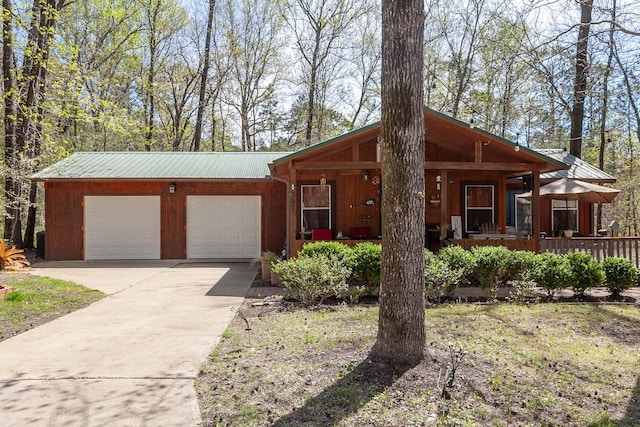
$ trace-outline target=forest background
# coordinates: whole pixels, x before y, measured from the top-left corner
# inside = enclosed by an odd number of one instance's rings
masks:
[[[35,231],[43,227],[43,191],[28,176],[76,151],[293,151],[379,120],[380,104],[380,4],[372,0],[138,0],[3,0],[2,68],[4,161],[1,171],[5,185],[0,208],[4,218],[4,238],[20,246],[33,247]],[[616,177],[622,194],[598,216],[598,228],[616,218],[624,235],[638,236],[638,187],[635,177],[640,137],[640,13],[632,0],[425,0],[424,97],[427,106],[531,148],[565,148]]]

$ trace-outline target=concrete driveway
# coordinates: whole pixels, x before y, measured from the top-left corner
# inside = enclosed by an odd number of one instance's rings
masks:
[[[106,298],[87,307],[0,343],[0,426],[192,426],[201,423],[194,385],[200,367],[234,315],[230,308],[241,303],[256,273],[247,263],[181,263],[177,261],[137,261],[133,262],[63,262],[34,264],[34,274],[75,281],[108,294]]]

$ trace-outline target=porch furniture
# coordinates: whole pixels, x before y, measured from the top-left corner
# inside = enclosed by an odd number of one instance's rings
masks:
[[[497,224],[491,223],[485,223],[481,225],[480,226],[480,233],[483,234],[500,234],[499,226]]]
[[[462,221],[461,216],[451,216],[451,228],[453,231],[453,238],[457,239],[461,239],[462,237]]]
[[[425,223],[425,247],[432,252],[436,252],[443,247],[443,239],[453,239],[455,235],[454,230],[447,228],[446,231],[446,237],[442,237],[441,229],[440,224],[430,223]]]
[[[350,228],[349,237],[352,239],[367,239],[371,238],[371,227],[365,226],[361,226],[359,227],[352,227]]]
[[[325,229],[315,228],[317,229],[312,229],[312,240],[317,241],[317,240],[324,241],[329,241],[333,239],[332,230],[330,229]]]

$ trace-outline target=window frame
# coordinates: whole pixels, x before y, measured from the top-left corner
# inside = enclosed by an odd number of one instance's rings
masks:
[[[304,188],[309,187],[323,187],[319,184],[310,184],[300,184],[300,200],[299,204],[300,210],[300,215],[299,219],[300,223],[300,230],[306,232],[311,232],[312,228],[306,229],[304,225],[304,215],[305,211],[312,210],[326,210],[328,213],[328,228],[332,230],[333,217],[333,193],[332,184],[328,183],[324,184],[325,190],[329,191],[328,196],[328,207],[304,207]]]
[[[496,200],[496,183],[464,183],[462,195],[463,195],[464,217],[464,233],[469,234],[476,234],[480,232],[476,230],[470,230],[468,226],[469,211],[491,211],[491,223],[495,224]],[[468,207],[468,188],[491,188],[491,207]]]
[[[553,232],[558,232],[566,229],[558,230],[555,229],[555,211],[575,211],[575,222],[574,227],[571,231],[579,232],[579,219],[580,221],[579,212],[579,200],[574,200],[551,199],[551,227]],[[567,207],[564,203],[575,203],[575,207]],[[558,207],[554,206],[554,202],[558,202]],[[566,222],[570,222],[568,217]]]

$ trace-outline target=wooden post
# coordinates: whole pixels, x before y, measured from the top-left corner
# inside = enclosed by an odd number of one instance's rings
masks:
[[[531,196],[531,215],[532,237],[534,241],[534,247],[536,248],[536,252],[540,252],[540,233],[541,229],[540,222],[540,171],[537,169],[532,172],[533,178]]]
[[[501,176],[499,180],[499,185],[500,189],[498,192],[498,220],[499,230],[501,234],[506,234],[506,214],[507,206],[506,208],[507,199],[506,195],[507,191],[506,178],[505,176]]]
[[[479,140],[475,140],[475,146],[474,159],[475,163],[482,163],[482,152],[483,142]]]
[[[287,189],[288,221],[288,257],[291,258],[297,256],[297,253],[294,253],[297,233],[297,220],[296,213],[298,188],[297,183],[297,175],[296,170],[291,164],[289,176],[289,188]]]
[[[448,212],[448,170],[440,170],[439,173],[441,180],[440,187],[441,185],[440,194],[440,240],[444,240],[447,236]]]

